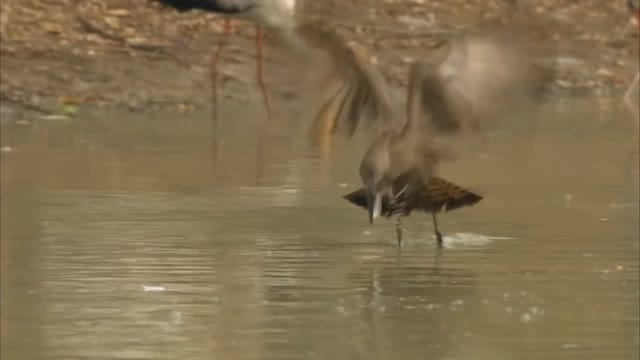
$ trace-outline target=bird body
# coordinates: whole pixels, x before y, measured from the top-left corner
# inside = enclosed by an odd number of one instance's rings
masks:
[[[255,7],[254,1],[232,0],[156,0],[159,2],[180,11],[199,10],[207,12],[226,14],[232,15],[247,11],[253,7]]]
[[[429,183],[425,184],[420,180],[412,175],[404,174],[406,176],[401,176],[397,178],[393,185],[396,193],[394,199],[388,196],[382,197],[381,208],[381,216],[389,218],[395,216],[409,216],[414,210],[422,211],[426,213],[436,213],[450,211],[466,206],[471,206],[482,200],[482,196],[458,186],[442,178],[434,176],[430,179]],[[367,209],[366,189],[361,188],[342,197],[357,206]]]
[[[482,200],[481,196],[439,177],[431,176],[426,184],[423,180],[423,175],[415,170],[411,170],[395,178],[390,187],[393,191],[385,193],[380,199],[380,214],[386,218],[396,218],[396,230],[398,243],[401,247],[402,236],[401,217],[409,215],[416,210],[432,214],[438,246],[442,246],[442,236],[438,229],[435,214],[444,211],[451,211],[466,206],[472,206]],[[355,205],[369,210],[369,193],[365,188],[361,188],[342,197]]]
[[[159,2],[176,9],[180,11],[196,10],[201,10],[207,12],[218,13],[232,16],[250,21],[258,25],[270,28],[293,28],[295,24],[294,20],[295,0],[158,0]]]
[[[372,205],[369,209],[369,220],[372,224],[376,218],[381,215],[381,203],[384,198],[395,198],[398,187],[394,185],[397,179],[405,177],[407,173],[411,173],[414,181],[419,181],[424,185],[428,184],[434,172],[436,165],[444,155],[443,151],[436,148],[426,139],[415,138],[414,133],[408,132],[398,133],[391,130],[380,134],[376,137],[364,156],[360,164],[359,173]]]
[[[295,0],[263,0],[259,1],[255,0],[258,4],[247,13],[247,19],[259,23],[268,28],[282,30],[291,30],[296,26],[295,15],[295,10],[296,4]]]

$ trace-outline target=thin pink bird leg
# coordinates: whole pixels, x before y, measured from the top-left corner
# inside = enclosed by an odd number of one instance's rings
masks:
[[[256,26],[256,36],[257,58],[257,73],[256,73],[258,85],[263,96],[264,103],[267,111],[267,117],[270,118],[271,116],[271,110],[270,99],[264,79],[263,59],[264,59],[263,51],[264,41],[264,30],[260,26]]]
[[[217,66],[221,56],[222,49],[226,43],[227,36],[231,33],[232,27],[229,19],[224,19],[223,26],[223,32],[220,37],[218,41],[217,48],[211,59],[211,75],[212,97],[212,101],[213,113],[214,119],[216,119],[218,110],[217,83]]]

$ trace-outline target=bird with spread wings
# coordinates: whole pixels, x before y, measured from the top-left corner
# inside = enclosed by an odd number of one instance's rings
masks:
[[[381,73],[372,65],[361,60],[336,33],[314,25],[307,25],[298,31],[308,44],[324,49],[333,61],[332,78],[337,80],[338,86],[334,86],[317,111],[316,116],[324,121],[329,117],[331,133],[343,132],[351,136],[363,121],[374,125],[376,131],[372,142],[361,161],[359,171],[363,188],[344,196],[347,200],[366,209],[371,223],[379,216],[396,217],[399,245],[402,237],[399,218],[415,209],[433,214],[437,243],[442,246],[442,237],[437,228],[435,213],[476,204],[482,197],[436,176],[437,164],[452,152],[438,143],[438,139],[481,128],[497,116],[506,116],[533,93],[541,79],[522,42],[511,34],[496,31],[465,35],[441,42],[429,50],[430,56],[411,64],[408,74],[405,114],[399,114],[395,109],[390,89]]]

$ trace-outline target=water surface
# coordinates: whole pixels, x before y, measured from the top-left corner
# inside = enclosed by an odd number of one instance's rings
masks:
[[[622,108],[609,104],[572,103],[543,109],[534,128],[505,127],[489,132],[483,143],[466,143],[456,161],[442,165],[439,175],[487,196],[480,204],[439,217],[447,248],[438,253],[428,217],[417,213],[405,220],[407,244],[398,252],[393,224],[384,220],[370,227],[365,212],[346,203],[340,196],[358,187],[357,166],[366,138],[349,143],[340,140],[319,150],[308,147],[303,125],[284,119],[265,129],[254,116],[226,116],[221,126],[219,143],[214,145],[207,114],[137,117],[122,115],[66,121],[8,122],[2,125],[1,291],[2,358],[13,359],[396,359],[633,359],[639,357],[638,264],[639,260],[638,143],[636,119]]]

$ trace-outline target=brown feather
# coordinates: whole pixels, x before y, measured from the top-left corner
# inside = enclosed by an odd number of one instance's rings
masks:
[[[466,206],[470,206],[475,204],[481,200],[481,196],[438,177],[432,176],[425,191],[421,193],[422,198],[419,202],[420,209],[428,213],[454,210]]]
[[[398,192],[404,188],[404,184],[413,187],[406,189],[394,199],[389,196],[383,197],[381,214],[386,217],[390,217],[394,215],[408,215],[415,210],[431,213],[445,212],[461,208],[467,206],[472,206],[479,202],[483,197],[448,181],[439,177],[432,176],[428,185],[424,186],[422,182],[416,182],[412,183],[404,181],[399,181],[394,184],[394,189]],[[363,187],[342,197],[348,201],[355,205],[367,209],[366,191]],[[414,180],[415,176],[410,178]]]
[[[525,105],[539,93],[542,86],[547,84],[553,79],[554,73],[550,68],[544,68],[533,61],[534,57],[519,32],[510,33],[504,29],[477,34],[470,34],[450,40],[448,47],[441,43],[433,50],[436,54],[433,59],[416,62],[412,67],[409,74],[412,86],[409,90],[419,105],[412,106],[409,110],[408,119],[424,118],[429,126],[428,130],[432,133],[453,134],[465,129],[479,130],[498,117],[504,117]]]
[[[339,110],[335,115],[335,131],[342,130],[351,137],[360,123],[364,119],[372,123],[387,123],[393,120],[392,105],[387,84],[381,73],[373,66],[359,59],[357,55],[336,32],[320,22],[307,22],[297,28],[298,35],[313,47],[324,51],[332,61],[332,70],[328,82],[335,81],[343,83],[349,90],[341,96],[344,97]],[[323,103],[336,101],[333,95],[322,100]]]

